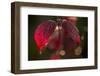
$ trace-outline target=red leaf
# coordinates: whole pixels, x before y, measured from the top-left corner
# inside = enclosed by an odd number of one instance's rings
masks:
[[[60,59],[60,56],[58,55],[52,55],[50,58],[50,59],[55,60]]]

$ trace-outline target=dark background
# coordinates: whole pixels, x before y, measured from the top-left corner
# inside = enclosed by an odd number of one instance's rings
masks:
[[[42,22],[46,20],[54,20],[58,19],[56,18],[61,16],[51,16],[36,15],[28,15],[28,60],[44,60],[48,59],[48,58],[52,53],[53,52],[48,50],[50,49],[47,49],[44,53],[40,55],[38,51],[37,52],[38,48],[34,40],[34,32],[37,26]],[[86,17],[76,17],[78,18],[77,25],[78,30],[79,28],[80,36],[84,36],[84,40],[81,40],[82,44],[82,58],[87,58],[88,56],[88,49],[87,44],[88,40],[87,42],[88,37],[87,39],[88,35],[87,36],[88,32],[87,34],[88,30],[88,18]]]

